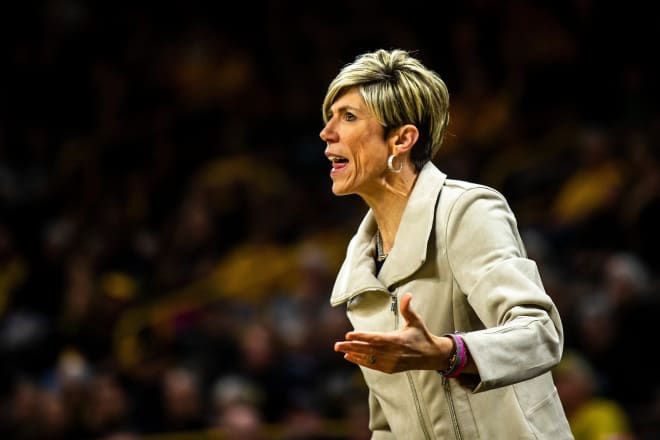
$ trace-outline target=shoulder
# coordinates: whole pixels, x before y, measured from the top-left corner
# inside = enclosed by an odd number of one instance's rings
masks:
[[[478,201],[495,203],[509,209],[508,204],[505,197],[501,192],[494,188],[484,184],[460,179],[451,178],[441,171],[432,163],[428,163],[422,170],[419,176],[414,197],[426,200],[438,197],[437,207],[442,212],[451,211],[458,201],[461,204],[471,204]]]
[[[436,220],[447,233],[457,233],[463,231],[478,231],[486,228],[493,231],[512,230],[517,229],[517,221],[514,213],[505,196],[495,188],[483,184],[454,179],[447,179],[441,191],[436,210]]]
[[[457,179],[447,178],[444,183],[441,194],[441,201],[443,198],[445,203],[452,204],[460,200],[464,201],[486,199],[486,200],[491,199],[506,202],[506,198],[501,192],[494,188],[483,184]]]
[[[499,193],[500,192],[491,187],[484,184],[463,180],[450,178],[448,177],[445,181],[445,187],[448,189],[459,192],[463,192],[471,190],[475,190],[494,191]]]

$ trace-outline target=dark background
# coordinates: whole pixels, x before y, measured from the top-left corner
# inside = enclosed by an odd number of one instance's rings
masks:
[[[313,4],[270,1],[236,2],[86,2],[77,0],[4,3],[0,17],[3,65],[0,75],[0,429],[4,438],[157,438],[168,433],[185,432],[193,438],[366,439],[365,390],[358,370],[332,351],[332,344],[349,328],[342,310],[328,307],[329,292],[346,244],[366,208],[357,197],[335,198],[330,191],[329,167],[318,134],[322,127],[320,107],[327,85],[341,67],[362,52],[379,48],[407,48],[445,79],[451,94],[450,134],[435,163],[451,177],[486,183],[503,192],[513,207],[530,256],[538,262],[548,292],[559,305],[566,331],[566,348],[587,360],[598,384],[594,394],[622,406],[637,439],[656,438],[660,416],[659,379],[651,359],[657,345],[659,180],[658,155],[657,16],[636,2],[555,1],[371,2],[342,1]]]

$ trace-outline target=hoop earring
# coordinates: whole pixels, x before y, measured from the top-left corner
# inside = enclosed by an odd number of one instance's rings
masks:
[[[392,172],[397,173],[401,172],[401,171],[403,167],[403,161],[400,161],[400,164],[398,168],[394,168],[393,162],[396,157],[397,156],[393,154],[388,157],[387,164],[387,166],[388,170]]]

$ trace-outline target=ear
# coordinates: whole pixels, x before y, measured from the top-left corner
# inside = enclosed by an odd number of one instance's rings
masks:
[[[419,132],[416,126],[412,124],[407,124],[398,128],[393,134],[391,138],[391,144],[394,154],[399,154],[409,152],[411,148],[415,145],[419,137]]]

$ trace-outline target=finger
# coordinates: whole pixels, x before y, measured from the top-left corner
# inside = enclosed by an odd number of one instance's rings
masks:
[[[365,332],[354,331],[347,333],[345,337],[347,341],[360,341],[364,342],[371,343],[379,342],[383,340],[384,334],[377,332]]]
[[[401,297],[400,304],[400,312],[405,321],[408,326],[413,326],[420,322],[421,322],[421,318],[413,309],[411,303],[412,299],[412,295],[409,291]]]
[[[352,342],[345,341],[341,342],[336,342],[334,347],[336,351],[340,351],[346,353],[350,352],[352,353],[369,354],[373,353],[374,349],[371,345],[360,342]]]
[[[357,357],[354,355],[350,353],[345,353],[343,357],[344,357],[344,359],[348,361],[359,365],[360,363]]]
[[[367,355],[358,355],[350,353],[344,354],[344,359],[350,362],[354,363],[358,365],[367,366],[373,368],[376,363],[377,359],[374,355],[365,356]]]

